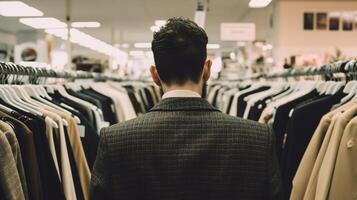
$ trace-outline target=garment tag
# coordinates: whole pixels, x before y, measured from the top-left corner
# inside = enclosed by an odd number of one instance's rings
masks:
[[[110,123],[105,121],[103,121],[100,123],[100,128],[103,129],[101,128],[109,127]]]
[[[85,126],[83,125],[78,125],[77,128],[78,126],[78,130],[80,137],[84,138],[85,136]]]

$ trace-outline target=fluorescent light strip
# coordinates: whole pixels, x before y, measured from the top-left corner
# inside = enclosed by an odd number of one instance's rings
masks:
[[[71,25],[72,27],[77,28],[97,28],[101,26],[102,25],[98,22],[73,22]]]
[[[7,17],[28,17],[43,16],[43,12],[20,1],[1,1],[0,4],[0,15]]]
[[[55,18],[50,17],[46,17],[44,18],[20,18],[19,21],[21,23],[34,28],[37,29],[42,29],[59,28],[66,28],[67,26],[67,24]]]
[[[207,49],[219,49],[220,47],[220,45],[218,44],[207,44]]]
[[[151,48],[151,43],[147,43],[141,42],[143,43],[135,43],[134,46],[136,48]]]
[[[273,0],[250,0],[249,5],[250,8],[262,8],[268,6],[271,2]]]
[[[115,47],[89,35],[74,28],[70,28],[70,40],[71,42],[79,45],[93,50],[104,54],[115,58],[126,60],[128,55],[124,52]],[[67,33],[68,35],[67,29],[46,29],[45,32],[60,38],[64,40],[67,40]]]

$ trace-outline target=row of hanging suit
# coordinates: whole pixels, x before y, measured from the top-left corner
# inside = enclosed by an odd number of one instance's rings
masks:
[[[134,118],[146,112],[160,100],[161,91],[151,84],[140,82],[87,82],[46,85],[0,85],[0,200],[85,200],[89,199],[88,195],[92,169],[96,156],[99,139],[100,129],[107,126]]]
[[[265,123],[270,124],[275,132],[276,142],[276,149],[283,181],[284,199],[300,200],[329,199],[333,200],[342,199],[356,199],[357,195],[357,95],[357,81],[341,82],[325,81],[266,81],[249,82],[240,83],[222,82],[211,83],[209,86],[207,99],[215,106],[224,112],[231,115]]]

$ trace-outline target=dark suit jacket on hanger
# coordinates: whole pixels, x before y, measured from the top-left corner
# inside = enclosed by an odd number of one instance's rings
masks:
[[[274,139],[271,129],[264,125],[223,114],[212,106],[205,100],[201,98],[168,98],[163,100],[148,113],[133,120],[127,121],[102,130],[98,154],[92,177],[90,196],[92,200],[101,199],[119,199],[123,200],[136,199],[169,199],[173,200],[178,199],[211,199],[215,200],[232,199],[247,199],[252,200],[259,199],[280,199],[281,180],[274,148]]]

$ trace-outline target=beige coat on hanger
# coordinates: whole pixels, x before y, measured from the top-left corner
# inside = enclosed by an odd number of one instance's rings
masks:
[[[332,183],[330,189],[328,198],[329,200],[340,199],[357,199],[357,117],[355,116],[347,125],[341,141],[339,149],[335,167],[332,179]]]
[[[328,113],[321,119],[319,124],[307,148],[297,171],[294,178],[293,182],[293,186],[290,198],[290,200],[315,199],[317,176],[323,160],[323,156],[326,152],[328,143],[326,141],[324,146],[323,142],[326,135],[329,136],[331,135],[334,125],[335,121],[332,119],[335,115],[349,109],[354,106],[357,106],[357,102],[350,102],[335,110]]]

